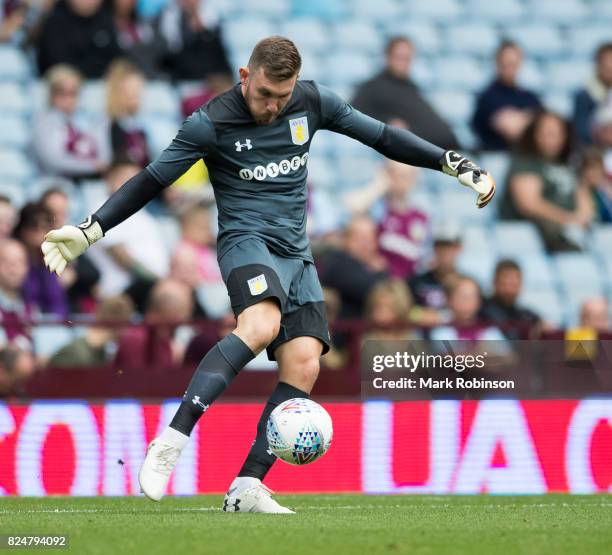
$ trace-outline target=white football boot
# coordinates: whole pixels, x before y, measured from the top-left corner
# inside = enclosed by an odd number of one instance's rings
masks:
[[[223,512],[243,512],[277,514],[296,514],[291,509],[284,507],[271,497],[274,492],[264,485],[259,479],[241,477],[235,479],[224,498]]]
[[[139,472],[139,482],[141,490],[148,498],[154,501],[160,501],[166,491],[171,474],[175,467],[182,451],[188,441],[189,437],[171,428],[167,428],[159,437],[152,440],[148,447],[147,454],[143,462]]]

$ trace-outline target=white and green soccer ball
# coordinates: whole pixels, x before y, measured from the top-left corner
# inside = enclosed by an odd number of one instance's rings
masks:
[[[300,398],[295,398],[286,401],[277,406],[272,412],[267,423],[267,437],[270,450],[280,459],[290,464],[297,465],[309,464],[320,458],[328,449],[331,443],[333,432],[332,420],[328,412],[320,405],[312,400]]]

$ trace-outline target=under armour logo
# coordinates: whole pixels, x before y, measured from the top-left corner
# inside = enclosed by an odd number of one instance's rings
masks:
[[[453,171],[457,171],[462,162],[466,159],[459,154],[453,151],[448,151],[445,153],[446,157],[446,163]]]
[[[209,407],[209,404],[205,404],[200,401],[200,397],[196,395],[192,400],[192,403],[200,407],[204,413]]]
[[[230,508],[232,508],[234,512],[238,512],[240,510],[239,507],[240,499],[237,499],[232,503],[231,504],[227,498],[225,499],[224,500],[223,511],[227,512],[231,512]]]
[[[92,223],[92,217],[90,214],[84,221],[77,226],[82,229],[87,229]]]
[[[244,144],[239,141],[235,141],[236,151],[241,153],[244,147],[247,151],[252,149],[252,144],[250,139],[246,139]]]

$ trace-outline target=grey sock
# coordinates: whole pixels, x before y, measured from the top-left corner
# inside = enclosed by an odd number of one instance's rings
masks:
[[[255,356],[248,346],[237,336],[233,332],[217,343],[204,357],[198,366],[186,391],[182,402],[169,426],[189,436],[197,422],[211,404],[227,387],[244,366]]]

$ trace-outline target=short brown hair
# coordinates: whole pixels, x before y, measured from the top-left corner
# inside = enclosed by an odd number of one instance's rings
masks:
[[[579,168],[580,172],[583,172],[589,168],[595,165],[599,166],[603,166],[604,162],[602,150],[595,146],[591,146],[584,149],[581,154],[580,159]]]
[[[408,44],[409,46],[413,46],[413,42],[408,36],[402,35],[398,35],[390,38],[385,46],[385,56],[389,56],[395,47],[400,44]]]
[[[595,53],[595,59],[597,62],[601,62],[601,60],[605,54],[609,53],[607,52],[612,52],[612,42],[606,42],[604,43],[600,44]]]
[[[497,61],[505,50],[512,49],[516,50],[522,54],[521,49],[517,42],[508,39],[504,39],[499,45],[496,50],[495,55]]]
[[[512,259],[501,259],[496,265],[494,275],[497,278],[499,274],[505,271],[509,271],[509,270],[518,272],[519,274],[522,273],[520,265],[516,261]]]
[[[69,199],[69,196],[66,191],[59,187],[52,187],[46,190],[45,190],[41,197],[40,196],[39,202],[46,206],[49,198],[55,194],[59,194],[65,198]]]
[[[99,303],[96,309],[96,319],[101,322],[108,321],[123,321],[128,322],[132,318],[135,308],[133,303],[130,297],[124,294],[107,297]]]
[[[280,81],[289,79],[299,73],[301,66],[301,57],[294,43],[290,40],[284,37],[278,36],[272,36],[258,42],[254,48],[248,63],[249,68],[253,71],[263,67],[265,73],[268,78]]]

